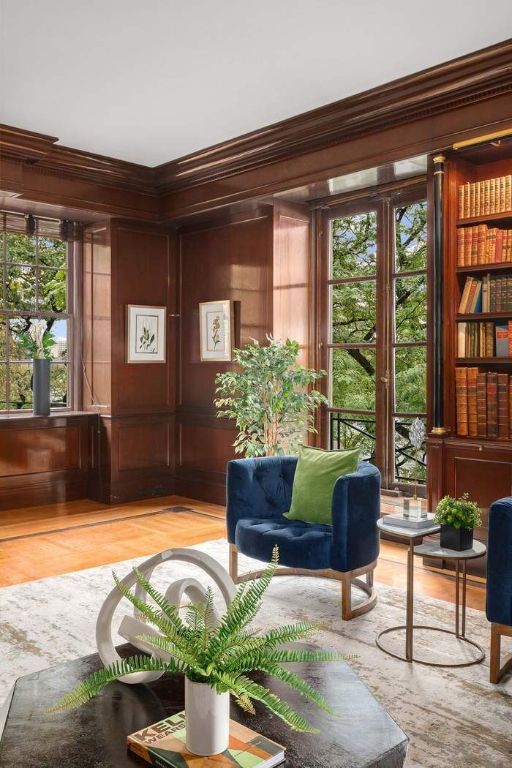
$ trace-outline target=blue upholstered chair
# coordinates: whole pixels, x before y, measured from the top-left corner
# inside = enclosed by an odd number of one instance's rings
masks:
[[[371,610],[377,600],[373,584],[373,573],[379,552],[379,538],[376,524],[380,514],[380,472],[370,463],[361,463],[356,472],[340,477],[334,486],[332,506],[332,525],[312,524],[288,519],[282,515],[289,510],[297,458],[285,456],[235,460],[228,463],[227,476],[227,532],[230,545],[230,573],[235,583],[256,576],[262,571],[255,571],[240,578],[238,571],[238,552],[265,563],[270,561],[274,545],[278,544],[280,564],[278,575],[307,575],[334,578],[342,583],[342,618],[347,620]],[[353,583],[365,592],[365,600],[352,608],[351,591]],[[366,582],[355,577],[366,574]]]
[[[490,679],[492,683],[497,683],[508,670],[512,669],[512,653],[501,662],[501,636],[506,635],[512,637],[512,497],[505,497],[494,502],[489,509],[488,539],[487,580],[487,600],[486,611],[488,620],[492,623],[491,636]]]

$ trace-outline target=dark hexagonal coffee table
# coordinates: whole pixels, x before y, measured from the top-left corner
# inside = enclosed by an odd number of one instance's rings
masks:
[[[104,693],[77,710],[56,715],[46,715],[46,709],[90,673],[100,668],[101,662],[96,654],[50,668],[18,679],[7,712],[0,748],[0,768],[53,768],[59,766],[73,768],[141,768],[145,763],[126,750],[126,735],[183,709],[184,694],[183,677],[167,676],[151,684],[132,686],[116,683],[106,688]],[[347,664],[341,664],[296,666],[298,671],[320,690],[339,715],[338,719],[328,715],[275,681],[267,682],[264,676],[259,676],[258,681],[269,685],[309,718],[321,731],[320,735],[297,734],[291,731],[277,718],[261,707],[257,707],[257,714],[252,718],[233,704],[232,717],[286,746],[286,758],[282,768],[398,768],[404,764],[408,739]],[[123,656],[129,650],[123,646]]]

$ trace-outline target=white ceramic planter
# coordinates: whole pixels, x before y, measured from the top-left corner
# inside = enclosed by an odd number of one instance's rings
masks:
[[[230,699],[229,693],[218,694],[215,689],[203,683],[195,683],[185,677],[186,746],[191,753],[204,756],[217,754],[227,750],[229,739],[229,721]]]

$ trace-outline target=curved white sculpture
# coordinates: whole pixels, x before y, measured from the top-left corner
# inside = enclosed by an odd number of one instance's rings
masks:
[[[148,559],[137,567],[149,581],[156,567],[171,560],[186,562],[197,566],[210,576],[219,589],[227,606],[231,603],[236,591],[235,584],[225,569],[211,556],[193,549],[178,548],[164,551]],[[115,649],[112,622],[115,611],[123,596],[117,586],[108,595],[99,612],[96,627],[96,639],[98,651],[102,662],[106,666],[121,658]],[[117,633],[138,649],[162,659],[169,658],[164,652],[156,649],[136,638],[142,635],[159,635],[158,631],[146,623],[140,616],[140,612],[134,609],[134,616],[124,616]],[[198,602],[205,599],[206,589],[194,578],[184,578],[171,583],[165,593],[166,598],[172,603],[179,607],[184,596],[191,602]],[[131,684],[148,682],[158,679],[164,673],[156,672],[137,672],[118,678],[123,682]],[[148,596],[137,582],[133,571],[120,580],[129,588],[135,586],[135,595],[145,602]]]

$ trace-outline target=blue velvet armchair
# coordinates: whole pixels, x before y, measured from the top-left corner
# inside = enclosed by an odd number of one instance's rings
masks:
[[[332,506],[332,525],[313,524],[288,519],[282,515],[290,509],[293,482],[297,461],[296,457],[282,456],[229,461],[227,471],[227,533],[230,546],[230,573],[235,583],[259,575],[260,570],[240,577],[238,573],[238,553],[269,563],[274,545],[278,545],[280,564],[278,575],[307,575],[334,578],[342,583],[342,618],[347,620],[371,610],[376,601],[376,594],[373,584],[373,573],[379,553],[379,538],[376,524],[380,513],[380,473],[372,464],[362,462],[356,472],[340,477],[334,486]],[[351,590],[352,583],[364,591],[366,599],[352,607]],[[366,574],[366,581],[356,578]]]
[[[487,617],[491,624],[491,642],[490,679],[492,683],[498,683],[505,673],[512,668],[512,653],[501,662],[501,637],[505,635],[512,637],[512,497],[505,497],[494,502],[489,509],[488,539],[487,580],[487,602],[486,609]]]

